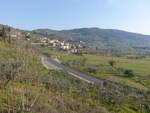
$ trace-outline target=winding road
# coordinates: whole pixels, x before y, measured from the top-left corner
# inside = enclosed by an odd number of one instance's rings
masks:
[[[42,63],[44,66],[46,68],[51,70],[52,69],[60,70],[64,70],[68,72],[70,74],[76,77],[89,83],[96,84],[102,84],[105,82],[102,80],[100,80],[90,76],[91,75],[84,74],[71,68],[66,66],[62,64],[56,60],[48,57],[44,55],[41,55]]]

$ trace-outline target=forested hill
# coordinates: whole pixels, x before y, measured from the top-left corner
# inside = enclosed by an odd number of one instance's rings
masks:
[[[96,46],[100,48],[106,48],[104,47],[111,48],[128,48],[145,49],[149,49],[150,47],[150,36],[148,35],[141,35],[143,34],[134,33],[118,30],[108,29],[90,28],[80,28],[82,29],[65,30],[59,31],[47,29],[43,29],[33,30],[32,32],[35,34],[42,35],[40,36],[45,36],[50,38],[54,38],[63,40],[72,41],[83,41],[87,44],[91,46]]]

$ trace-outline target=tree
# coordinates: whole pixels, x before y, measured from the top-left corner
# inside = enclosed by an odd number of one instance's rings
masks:
[[[11,28],[9,27],[2,26],[1,32],[0,35],[2,37],[2,41],[6,42],[11,43]]]
[[[112,60],[108,62],[111,67],[115,67],[114,66],[116,63],[116,61]]]
[[[4,43],[6,40],[7,35],[5,27],[3,25],[2,30],[2,36]]]
[[[8,30],[9,34],[8,39],[8,43],[11,43],[11,28],[9,26]]]

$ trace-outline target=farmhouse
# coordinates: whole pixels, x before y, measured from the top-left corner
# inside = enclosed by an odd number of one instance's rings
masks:
[[[72,53],[78,53],[78,49],[74,48],[71,48],[70,51]]]
[[[66,44],[60,47],[65,50],[69,50],[70,47],[69,44]]]

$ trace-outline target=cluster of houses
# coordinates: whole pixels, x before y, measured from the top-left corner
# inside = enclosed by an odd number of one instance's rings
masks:
[[[82,48],[83,50],[84,44],[81,40],[79,43],[71,43],[67,42],[54,39],[49,39],[51,38],[43,37],[45,38],[41,38],[39,39],[40,43],[48,45],[50,47],[56,48],[67,51],[73,53],[77,53],[81,52]]]
[[[41,37],[43,38],[38,38],[37,41],[39,43],[34,43],[32,44],[37,44],[48,45],[46,46],[50,47],[63,50],[67,51],[71,53],[81,53],[81,52],[83,49],[85,44],[83,43],[85,42],[80,41],[75,43],[71,43],[63,41],[61,41],[56,39],[52,39],[45,37]],[[29,41],[31,38],[31,34],[26,32],[22,32],[15,29],[9,28],[11,27],[0,26],[0,36],[8,35],[8,36],[12,38],[10,39],[17,40],[24,39]]]

